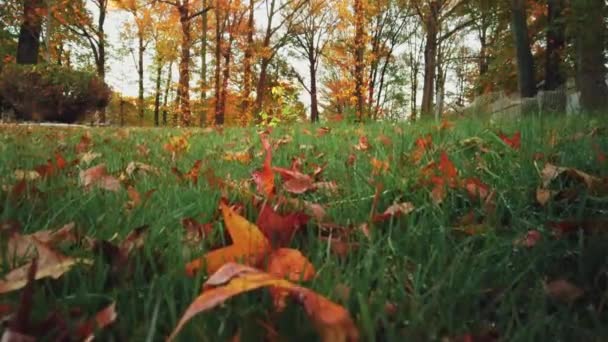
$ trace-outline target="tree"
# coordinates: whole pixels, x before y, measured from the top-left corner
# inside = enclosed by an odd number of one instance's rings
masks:
[[[267,92],[268,74],[268,69],[272,61],[277,54],[279,50],[287,44],[289,36],[296,24],[297,23],[293,20],[304,5],[307,0],[265,0],[266,12],[266,26],[259,50],[259,74],[256,87],[256,98],[254,112],[258,121],[261,120],[261,113],[263,109],[265,96]],[[278,33],[283,33],[283,35],[277,38]],[[282,14],[281,18],[276,17]]]
[[[365,8],[363,2],[365,0],[354,0],[353,10],[354,12],[355,29],[354,44],[355,66],[354,64],[355,91],[354,95],[356,99],[356,115],[357,121],[362,121],[364,117],[364,76],[365,62],[364,58],[365,52],[365,12]]]
[[[547,0],[547,10],[548,16],[547,21],[545,75],[545,90],[555,90],[563,86],[566,80],[562,66],[562,59],[564,56],[566,44],[565,31],[565,19],[564,15],[565,5],[565,0]]]
[[[149,8],[145,7],[149,4],[144,0],[114,0],[117,2],[118,6],[132,15],[135,29],[132,35],[136,36],[137,44],[137,64],[136,68],[138,73],[138,108],[140,123],[143,123],[145,110],[144,97],[144,54],[151,38],[153,27],[152,17]],[[131,26],[126,26],[126,32],[132,31]],[[157,86],[160,84],[159,77],[157,80]]]
[[[106,39],[104,27],[108,8],[109,0],[90,0],[97,10],[97,18],[96,23],[91,12],[87,10],[84,0],[79,0],[70,2],[70,14],[74,17],[69,21],[65,21],[66,27],[75,34],[80,36],[87,41],[93,55],[98,77],[103,81],[105,80],[106,70]],[[102,124],[106,119],[105,114],[105,110],[101,110],[99,120]]]
[[[243,61],[243,85],[242,100],[240,108],[241,114],[243,118],[243,123],[248,122],[251,116],[250,109],[251,109],[252,99],[251,95],[253,87],[253,72],[252,67],[254,60],[254,51],[255,47],[254,44],[255,22],[254,12],[255,0],[249,0],[248,7],[248,17],[246,31],[246,35],[247,35]]]
[[[192,20],[197,17],[209,11],[212,7],[205,7],[195,12],[194,6],[191,0],[177,0],[173,1],[167,0],[156,0],[156,2],[168,4],[174,7],[179,15],[180,26],[182,31],[181,54],[179,66],[179,82],[177,95],[179,103],[179,112],[182,124],[188,126],[192,124],[191,110],[190,105],[190,56],[192,43],[191,28]]]
[[[42,12],[44,8],[43,0],[25,0],[23,3],[23,19],[20,30],[18,41],[16,62],[19,64],[37,64],[38,60],[40,41],[40,35],[42,28],[42,23],[43,19]]]
[[[223,56],[222,85],[218,92],[216,87],[216,106],[215,121],[216,125],[224,125],[226,107],[228,92],[228,86],[230,78],[230,69],[232,60],[233,46],[235,40],[240,31],[242,22],[247,9],[241,5],[239,1],[228,0],[223,6],[216,5],[215,14],[216,12],[216,70],[219,70],[220,61],[218,57]],[[223,31],[228,35],[224,38],[222,34],[217,34]],[[219,78],[219,73],[216,71],[216,77]],[[216,85],[220,82],[216,78]]]
[[[311,0],[304,5],[303,9],[298,15],[298,20],[299,24],[294,28],[293,39],[293,46],[298,57],[308,61],[309,82],[308,86],[301,76],[296,74],[300,83],[309,94],[311,103],[310,112],[310,119],[313,123],[319,121],[318,87],[317,75],[322,54],[323,54],[328,42],[333,29],[331,22],[333,18],[331,10],[324,0]]]
[[[535,97],[536,91],[534,68],[534,60],[531,52],[527,22],[527,18],[525,0],[511,0],[512,25],[512,29],[516,50],[519,92],[522,98]]]
[[[571,2],[574,23],[573,31],[576,54],[576,81],[577,87],[580,92],[580,103],[583,110],[590,111],[596,111],[601,109],[605,109],[608,105],[608,89],[606,83],[605,49],[606,43],[605,4],[605,0],[579,0]]]
[[[413,4],[425,30],[424,67],[424,73],[423,94],[421,111],[423,115],[428,115],[432,114],[433,100],[434,96],[437,65],[437,54],[439,45],[454,34],[476,22],[474,18],[469,18],[455,24],[444,33],[440,32],[447,19],[456,17],[460,10],[469,0],[414,0]],[[465,18],[465,16],[460,17]]]

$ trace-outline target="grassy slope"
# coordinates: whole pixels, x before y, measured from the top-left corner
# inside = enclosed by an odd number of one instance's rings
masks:
[[[608,176],[608,162],[598,163],[592,144],[608,152],[608,132],[572,141],[568,137],[604,124],[600,120],[562,119],[541,122],[533,119],[494,126],[472,121],[459,122],[453,130],[438,132],[432,123],[401,127],[402,134],[390,124],[374,124],[363,127],[339,126],[321,139],[304,133],[304,127],[314,132],[316,127],[300,126],[275,130],[271,136],[276,139],[288,133],[294,140],[275,151],[273,165],[288,167],[293,156],[300,155],[309,163],[328,164],[323,178],[339,183],[339,196],[317,192],[302,197],[326,205],[330,221],[345,225],[362,223],[368,219],[375,187],[370,184],[370,157],[391,161],[388,173],[373,178],[384,185],[385,192],[377,206],[383,210],[395,200],[413,202],[418,209],[410,215],[373,227],[373,239],[352,233],[360,247],[343,259],[330,255],[328,246],[315,238],[315,224],[293,242],[317,267],[318,275],[310,287],[340,302],[336,284],[348,285],[352,292],[345,303],[359,326],[364,340],[404,340],[432,340],[495,327],[505,341],[590,339],[608,339],[608,313],[598,310],[599,301],[607,299],[607,240],[602,237],[586,238],[581,235],[559,240],[552,237],[544,222],[559,219],[607,216],[608,199],[584,195],[566,205],[538,206],[533,199],[543,161],[533,162],[536,151],[551,157],[555,164],[576,167],[592,174]],[[161,148],[177,130],[128,130],[94,129],[92,150],[103,154],[92,165],[104,162],[116,176],[133,160],[160,167],[161,175],[135,176],[133,183],[140,193],[157,189],[146,205],[129,212],[123,208],[128,199],[125,190],[115,193],[99,190],[85,192],[78,184],[77,168],[36,184],[43,194],[38,200],[11,201],[4,193],[0,196],[0,221],[11,219],[21,222],[26,232],[59,227],[73,220],[84,234],[98,238],[119,240],[133,229],[146,224],[152,226],[143,253],[137,256],[135,271],[117,280],[111,278],[109,267],[98,257],[93,268],[77,267],[59,280],[38,281],[35,310],[37,317],[44,317],[50,309],[64,311],[76,307],[92,314],[113,300],[117,302],[119,318],[113,327],[103,332],[102,340],[142,340],[151,333],[157,340],[167,335],[200,289],[204,274],[192,280],[184,275],[183,264],[206,250],[186,251],[182,241],[181,218],[194,217],[203,223],[216,216],[220,192],[201,179],[197,185],[179,182],[171,172],[170,155]],[[439,207],[430,202],[428,189],[417,187],[420,167],[412,164],[408,158],[417,137],[432,132],[435,147],[421,165],[436,158],[440,149],[448,152],[461,177],[476,176],[497,191],[497,219],[486,233],[466,238],[451,231],[455,221],[471,208],[481,211],[480,205],[471,204],[462,190],[453,190]],[[185,340],[213,341],[230,338],[239,327],[243,337],[257,340],[261,334],[255,320],[265,317],[278,323],[280,332],[291,340],[308,340],[315,332],[300,308],[292,307],[278,318],[268,313],[272,301],[264,291],[239,297],[223,307],[195,318],[179,336]],[[69,160],[75,159],[74,148],[83,130],[0,127],[0,184],[12,184],[14,169],[31,169],[44,162],[58,150]],[[262,149],[254,129],[229,129],[220,134],[192,131],[189,151],[177,159],[177,168],[187,171],[198,158],[218,175],[245,180],[263,161],[259,155],[248,165],[221,160],[226,150],[241,150],[253,143],[255,153]],[[564,277],[586,290],[586,295],[573,305],[559,304],[544,295],[542,280]],[[531,250],[513,246],[513,241],[532,228],[543,232],[543,240]],[[511,151],[495,134],[499,129],[509,133],[522,130],[522,149]],[[482,139],[491,151],[479,154],[458,142],[474,136]],[[354,151],[360,133],[367,135],[374,148],[369,152]],[[384,312],[386,302],[397,304],[397,313],[389,318]],[[19,294],[0,295],[0,303],[16,303]],[[386,147],[375,138],[381,133],[391,138],[393,147]],[[137,144],[144,144],[151,150],[148,157],[138,155]],[[257,217],[255,209],[248,205],[245,216],[254,222]],[[230,201],[250,203],[250,199],[232,193]],[[70,255],[92,255],[76,247],[65,252]],[[352,168],[345,164],[350,152],[358,156]],[[550,146],[552,133],[558,141]],[[9,271],[5,264],[0,275]]]

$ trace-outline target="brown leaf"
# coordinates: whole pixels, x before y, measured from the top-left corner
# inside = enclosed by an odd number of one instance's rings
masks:
[[[80,172],[80,182],[86,189],[90,189],[92,187],[98,187],[98,188],[114,192],[119,191],[121,186],[119,180],[114,177],[109,175],[106,168],[105,164],[101,164],[99,165]]]
[[[14,265],[14,261],[23,262],[27,262],[25,265],[15,268],[3,277],[0,281],[0,293],[10,292],[24,287],[27,283],[27,275],[33,259],[37,257],[38,265],[35,277],[36,280],[48,277],[56,279],[68,271],[75,265],[79,263],[92,264],[90,260],[71,258],[53,250],[47,245],[39,241],[35,237],[29,236],[22,236],[16,233],[8,240],[7,255],[15,260],[8,260]]]
[[[536,230],[530,230],[521,238],[515,241],[515,244],[521,246],[529,248],[533,247],[541,240],[542,236],[540,232]]]
[[[543,287],[546,294],[553,299],[566,303],[572,303],[584,295],[584,291],[563,278],[549,282],[543,282]]]
[[[131,161],[127,166],[125,170],[126,174],[130,177],[137,173],[146,174],[150,173],[153,174],[157,175],[160,173],[159,169],[153,166],[144,163]]]
[[[403,215],[407,215],[415,210],[415,206],[410,202],[406,202],[402,203],[396,203],[388,207],[382,214],[378,214],[374,215],[373,222],[381,222],[389,219],[393,217],[397,217]]]
[[[76,154],[81,154],[87,152],[91,146],[92,142],[91,135],[92,134],[88,131],[81,136],[79,143],[75,146],[75,150]]]
[[[542,206],[544,206],[557,194],[555,193],[557,192],[546,189],[541,188],[537,188],[536,193],[536,199],[538,203]]]
[[[213,230],[213,223],[200,223],[193,218],[186,218],[182,220],[182,225],[185,230],[185,239],[187,243],[194,244],[199,244],[206,238],[212,234]]]
[[[368,151],[371,147],[371,146],[367,137],[362,135],[359,139],[358,144],[354,146],[355,149],[359,151]]]

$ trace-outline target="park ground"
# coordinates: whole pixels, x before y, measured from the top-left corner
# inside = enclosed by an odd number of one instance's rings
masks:
[[[11,325],[28,290],[31,298],[30,314],[30,334],[52,339],[63,335],[82,336],[83,323],[110,305],[116,316],[95,334],[101,340],[161,341],[173,331],[187,307],[198,296],[209,275],[204,271],[186,273],[186,265],[213,249],[230,244],[219,209],[222,198],[245,218],[255,224],[264,203],[281,204],[278,213],[306,215],[307,219],[283,246],[299,250],[315,268],[316,275],[302,284],[347,309],[361,340],[464,341],[606,341],[608,334],[608,126],[603,116],[520,118],[503,122],[467,119],[414,123],[333,124],[329,126],[303,125],[273,128],[179,129],[107,128],[67,128],[0,125],[0,218],[4,243],[0,267],[0,288],[11,281],[1,279],[20,265],[6,255],[6,236],[46,233],[45,245],[57,255],[78,261],[55,279],[47,277],[0,295],[0,315]],[[274,339],[306,342],[317,335],[317,320],[292,301],[280,314],[274,309],[271,293],[263,289],[231,298],[225,304],[194,316],[177,335],[178,340],[220,341],[239,336],[243,340]],[[270,144],[273,165],[310,176],[315,183],[298,187],[275,171],[275,194],[265,193],[251,177],[263,167],[269,149],[263,142]],[[39,250],[38,268],[47,266]],[[39,327],[50,320],[54,328]]]

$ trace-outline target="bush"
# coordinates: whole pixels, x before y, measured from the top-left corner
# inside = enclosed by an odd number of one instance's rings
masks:
[[[82,118],[88,113],[105,108],[109,102],[111,92],[108,86],[95,75],[88,72],[76,71],[57,65],[42,64],[38,65],[13,65],[6,65],[0,75],[0,97],[7,106],[15,110],[17,119],[32,121],[48,121],[68,123],[72,123]]]

